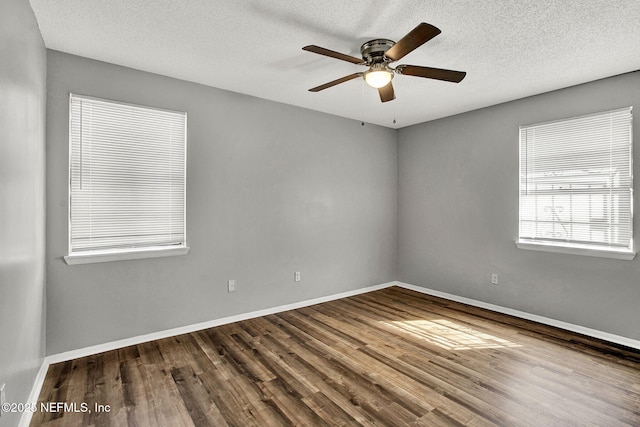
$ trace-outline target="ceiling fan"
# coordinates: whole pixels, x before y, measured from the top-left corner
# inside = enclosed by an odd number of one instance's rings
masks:
[[[360,48],[362,59],[348,55],[314,45],[304,46],[303,50],[357,64],[370,68],[364,72],[354,73],[310,89],[311,92],[318,92],[362,76],[368,85],[377,88],[382,102],[387,102],[396,98],[391,80],[395,74],[406,75],[440,80],[458,83],[465,77],[466,72],[443,69],[402,64],[392,68],[389,64],[399,60],[412,51],[441,33],[441,30],[434,26],[426,23],[421,23],[397,42],[387,39],[376,39],[365,42]]]

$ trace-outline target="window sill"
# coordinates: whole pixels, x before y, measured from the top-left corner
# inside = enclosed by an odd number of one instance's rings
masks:
[[[155,247],[136,249],[96,251],[78,254],[71,254],[64,257],[65,262],[69,265],[98,263],[125,260],[129,260],[161,257],[185,255],[189,252],[189,247],[185,246],[179,246],[177,247]]]
[[[537,243],[526,241],[516,241],[516,246],[521,249],[578,255],[605,258],[624,260],[633,260],[636,254],[636,252],[624,249],[610,248],[603,247],[599,248],[581,247],[561,245],[557,245],[546,243]]]

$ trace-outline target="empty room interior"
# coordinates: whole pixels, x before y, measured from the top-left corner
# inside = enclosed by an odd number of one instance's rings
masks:
[[[350,426],[640,426],[640,261],[636,255],[637,234],[633,134],[640,126],[634,110],[640,103],[640,3],[634,0],[565,2],[385,1],[273,1],[1,0],[0,17],[0,426]]]

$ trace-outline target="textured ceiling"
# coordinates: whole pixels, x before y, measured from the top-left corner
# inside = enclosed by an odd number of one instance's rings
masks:
[[[406,0],[400,1],[358,0],[349,1],[327,0],[304,1],[286,0],[30,0],[47,47],[52,49],[354,119],[397,128],[536,94],[640,69],[640,0],[532,1],[438,0]],[[467,71],[467,77],[458,84],[407,76],[393,78],[397,99],[384,104],[380,103],[377,91],[367,86],[362,79],[353,80],[318,93],[307,92],[309,88],[364,69],[356,65],[300,50],[304,45],[313,44],[358,57],[360,44],[374,38],[389,38],[396,41],[422,21],[442,29],[442,33],[402,59],[400,63]]]

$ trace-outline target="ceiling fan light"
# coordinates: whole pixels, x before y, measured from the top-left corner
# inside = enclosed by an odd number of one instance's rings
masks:
[[[386,86],[390,82],[393,77],[393,73],[387,70],[370,70],[364,73],[364,79],[368,85],[374,88],[380,88]]]

